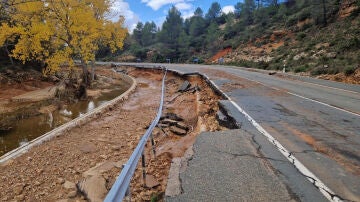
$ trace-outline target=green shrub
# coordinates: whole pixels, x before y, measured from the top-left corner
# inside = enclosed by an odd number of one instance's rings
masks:
[[[334,67],[322,66],[318,66],[320,67],[317,67],[310,72],[310,74],[314,76],[324,74],[336,74],[340,72],[338,68]]]
[[[306,33],[302,32],[301,32],[299,33],[298,33],[296,38],[297,38],[298,41],[300,41],[306,37]]]
[[[353,67],[349,66],[350,67],[346,67],[344,70],[344,72],[346,76],[350,76],[352,73],[353,75],[356,69],[357,68]]]
[[[302,66],[296,67],[294,70],[295,73],[304,72],[306,72],[308,70],[309,66],[308,65],[304,65]]]

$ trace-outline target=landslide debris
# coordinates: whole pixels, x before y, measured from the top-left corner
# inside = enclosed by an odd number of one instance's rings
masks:
[[[155,116],[160,98],[160,88],[162,76],[161,72],[131,68],[127,68],[127,72],[136,79],[139,85],[136,90],[127,101],[117,105],[110,111],[100,115],[94,120],[84,125],[71,129],[64,134],[43,144],[33,148],[27,153],[0,166],[0,172],[2,183],[0,183],[0,200],[9,201],[13,200],[36,201],[73,201],[100,200],[111,187],[121,170],[121,166],[126,162],[151,121]],[[146,147],[146,170],[147,176],[145,188],[142,178],[141,167],[138,167],[131,182],[132,201],[149,201],[156,198],[161,199],[165,191],[170,164],[173,158],[182,156],[188,147],[193,144],[197,135],[201,131],[205,130],[209,131],[222,130],[216,120],[215,115],[218,109],[217,103],[219,98],[203,80],[198,77],[181,78],[169,73],[166,82],[166,95],[164,111],[161,124],[168,125],[162,128],[158,127],[154,130],[153,136],[156,144],[156,158],[154,158],[150,141]],[[178,89],[186,79],[193,86],[198,86],[200,90],[193,92],[188,91],[180,93],[176,99],[170,102],[173,96],[178,93]],[[186,131],[185,135],[177,135],[170,128],[175,127]]]

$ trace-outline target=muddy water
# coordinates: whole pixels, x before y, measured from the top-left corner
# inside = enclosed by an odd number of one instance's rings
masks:
[[[63,109],[52,112],[49,113],[18,120],[13,124],[13,128],[9,131],[0,131],[0,156],[32,140],[73,119],[78,117],[99,106],[111,100],[125,92],[129,86],[125,85],[117,86],[112,90],[110,92],[104,93],[100,96],[94,99],[84,101],[80,101],[76,103],[67,106]]]

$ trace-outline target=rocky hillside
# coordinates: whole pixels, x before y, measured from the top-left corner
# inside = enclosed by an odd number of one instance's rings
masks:
[[[293,14],[287,17],[287,21],[284,24],[276,22],[266,28],[262,34],[257,33],[264,28],[259,23],[238,34],[254,33],[257,37],[244,43],[244,42],[235,47],[224,56],[225,63],[230,64],[249,67],[255,67],[263,69],[281,70],[285,67],[286,71],[315,76],[322,75],[321,78],[347,82],[360,84],[360,20],[358,3],[354,0],[341,1],[341,3],[338,10],[334,10],[328,17],[328,21],[326,25],[316,21],[308,12],[311,8],[310,6],[299,9]],[[217,57],[210,59],[211,63],[217,62]]]

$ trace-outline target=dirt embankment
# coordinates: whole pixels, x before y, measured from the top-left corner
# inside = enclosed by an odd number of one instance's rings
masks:
[[[130,68],[128,72],[138,81],[138,89],[125,102],[118,105],[108,112],[100,116],[95,120],[77,128],[70,130],[65,134],[32,149],[27,153],[0,166],[0,174],[2,183],[0,185],[0,200],[37,201],[84,201],[91,197],[100,199],[101,201],[116,179],[121,169],[121,165],[126,162],[151,121],[155,117],[160,97],[160,89],[162,76],[159,72],[138,70]],[[183,84],[184,80],[170,73],[167,78],[166,97],[165,102],[164,115],[173,115],[166,118],[168,123],[163,118],[161,128],[156,128],[153,134],[156,144],[156,158],[153,157],[150,142],[146,147],[146,156],[147,162],[146,173],[153,178],[150,183],[152,188],[143,187],[142,174],[140,163],[131,182],[132,201],[147,201],[158,198],[162,199],[166,186],[168,173],[172,158],[182,156],[185,151],[195,140],[196,135],[202,130],[213,131],[222,129],[215,119],[215,114],[218,109],[217,102],[218,98],[205,82],[196,77],[188,78],[192,86],[198,85],[198,89],[180,93],[176,91]],[[178,118],[182,118],[177,123],[180,128],[175,129],[171,122]],[[96,191],[89,194],[88,192],[95,187]]]

